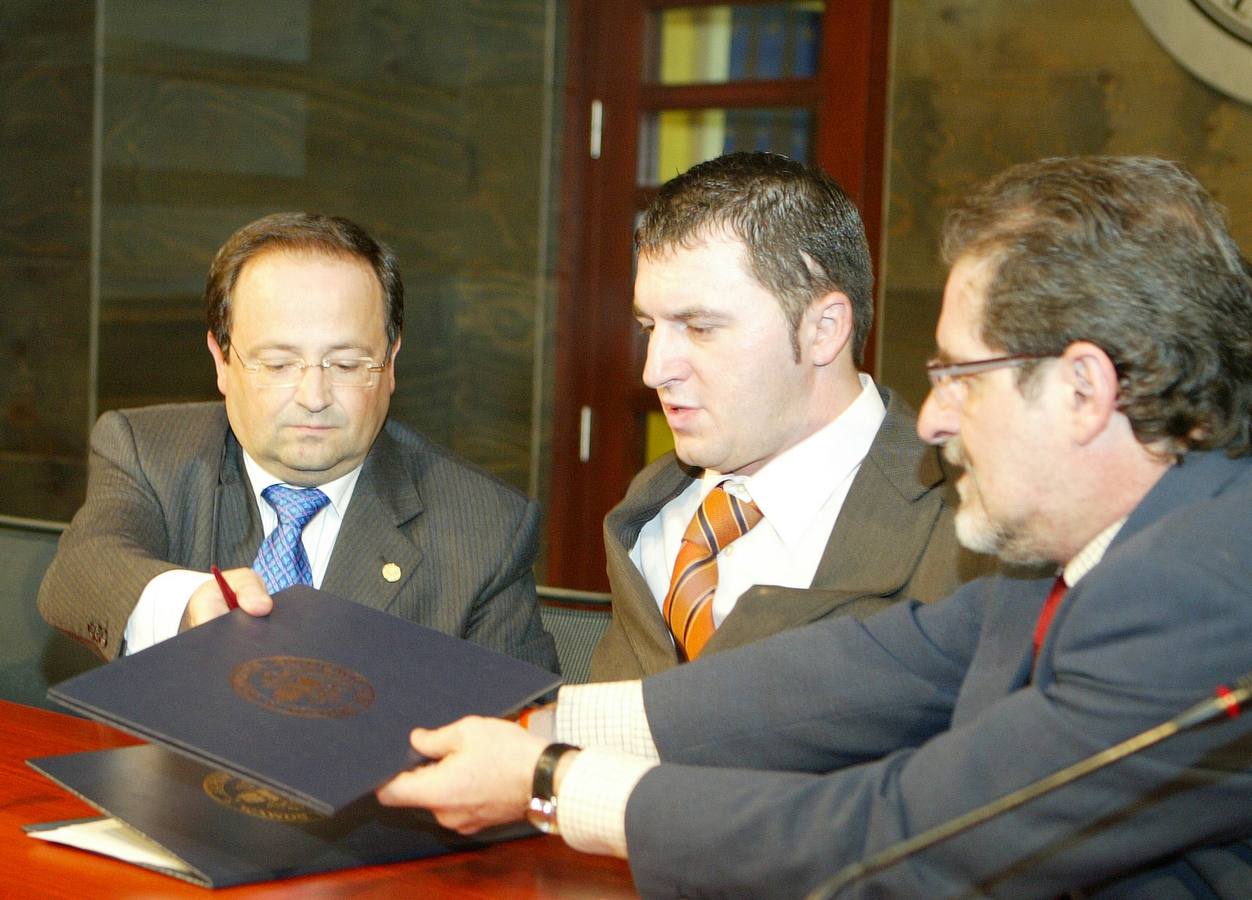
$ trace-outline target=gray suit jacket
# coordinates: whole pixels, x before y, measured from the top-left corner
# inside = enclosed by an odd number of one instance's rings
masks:
[[[368,453],[323,580],[322,589],[554,670],[555,645],[540,623],[532,569],[539,516],[537,503],[390,420]],[[119,653],[125,624],[144,586],[156,575],[176,567],[207,571],[212,563],[224,568],[250,566],[262,539],[262,527],[239,447],[220,402],[160,406],[104,413],[92,431],[87,498],[63,536],[39,591],[39,610],[50,624],[89,644],[107,659]],[[385,563],[398,565],[402,577],[391,583],[381,575]]]
[[[830,619],[675,669],[643,682],[646,713],[663,765],[648,772],[631,795],[625,820],[635,883],[644,897],[801,896],[835,872],[1170,719],[1252,668],[1252,456],[1233,460],[1216,453],[1191,453],[1158,482],[1127,520],[1100,562],[1064,597],[1032,667],[1032,632],[1052,579],[982,578],[934,605],[898,604],[866,620]],[[838,893],[839,897],[963,897],[1048,898],[1076,889],[1093,898],[1248,898],[1252,876],[1252,715],[1221,716],[938,845]]]
[[[880,388],[887,409],[885,418],[853,482],[809,589],[793,589],[763,585],[746,591],[703,650],[704,656],[746,644],[771,634],[832,615],[867,616],[904,597],[930,601],[945,596],[960,583],[990,570],[993,560],[963,551],[956,541],[952,519],[957,504],[953,479],[947,473],[939,451],[922,443],[916,433],[914,412],[890,391]],[[678,663],[672,640],[653,594],[629,554],[643,526],[702,473],[680,465],[671,453],[637,474],[624,500],[606,515],[604,533],[614,618],[592,657],[591,679],[598,681],[636,678],[662,671]]]

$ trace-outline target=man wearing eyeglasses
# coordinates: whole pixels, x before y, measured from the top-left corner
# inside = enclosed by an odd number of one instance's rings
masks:
[[[271,595],[296,582],[313,585],[541,665],[555,667],[555,647],[539,621],[532,569],[538,529],[538,504],[388,418],[403,317],[403,287],[395,256],[356,224],[338,217],[288,213],[268,216],[239,229],[218,251],[206,282],[208,345],[224,402],[162,406],[105,413],[93,429],[87,501],[67,529],[39,592],[39,609],[51,624],[87,642],[105,658],[138,650],[227,612],[228,591],[247,613],[264,616],[272,607]]]
[[[401,775],[378,792],[384,803],[429,807],[444,824],[468,832],[528,813],[577,849],[626,856],[643,896],[938,897],[1244,898],[1252,884],[1252,716],[1230,719],[1228,702],[1213,703],[1214,719],[1106,767],[836,890],[840,870],[970,813],[1173,719],[1252,669],[1252,273],[1211,197],[1175,164],[1155,159],[1089,157],[1020,164],[969,193],[945,224],[944,251],[951,267],[936,333],[939,358],[929,369],[933,387],[919,417],[918,434],[964,466],[957,526],[962,542],[1014,562],[1051,562],[1056,578],[982,578],[934,604],[897,604],[863,621],[830,618],[639,681],[561,688],[551,735],[479,718],[411,735],[414,748],[435,763]]]

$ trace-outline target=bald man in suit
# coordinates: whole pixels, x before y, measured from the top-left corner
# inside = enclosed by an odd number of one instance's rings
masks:
[[[208,570],[219,567],[245,613],[265,615],[284,582],[258,573],[260,547],[277,539],[282,511],[271,490],[315,499],[316,513],[298,530],[296,579],[549,668],[556,666],[554,643],[540,624],[532,570],[539,517],[537,503],[387,418],[403,316],[403,289],[395,257],[356,224],[341,218],[289,213],[264,217],[233,234],[215,257],[206,287],[209,327],[207,340],[225,403],[173,405],[105,413],[93,429],[87,499],[64,535],[39,592],[39,608],[50,624],[86,642],[105,658],[143,648],[227,612],[225,593]]]

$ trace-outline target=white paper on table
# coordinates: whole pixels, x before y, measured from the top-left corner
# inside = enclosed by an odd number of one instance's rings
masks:
[[[91,820],[75,822],[26,832],[32,837],[102,854],[135,864],[190,874],[194,871],[179,859],[148,838],[114,818],[106,817]]]

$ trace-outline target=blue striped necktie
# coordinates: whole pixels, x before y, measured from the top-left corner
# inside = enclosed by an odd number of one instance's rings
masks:
[[[261,576],[270,595],[294,584],[312,584],[311,566],[301,540],[302,529],[330,499],[318,488],[298,489],[275,483],[262,491],[262,496],[275,510],[278,516],[278,525],[261,544],[253,567]]]

